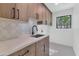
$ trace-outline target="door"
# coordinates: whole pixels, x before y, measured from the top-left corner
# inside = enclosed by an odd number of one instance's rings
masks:
[[[0,17],[9,18],[14,19],[15,15],[15,3],[0,3]]]

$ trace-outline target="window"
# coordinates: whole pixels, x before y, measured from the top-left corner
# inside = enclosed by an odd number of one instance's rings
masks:
[[[64,15],[66,16],[62,16],[56,17],[56,28],[59,29],[67,29],[71,28],[71,15]]]

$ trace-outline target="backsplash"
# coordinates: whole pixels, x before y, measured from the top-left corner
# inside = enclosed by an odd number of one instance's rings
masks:
[[[47,25],[39,25],[37,26],[38,28],[38,33],[41,34],[49,35],[50,27]]]
[[[0,18],[0,40],[3,40],[15,38],[24,33],[28,34],[26,33],[31,34],[31,28],[33,24],[36,24],[30,20],[29,21],[28,23],[21,21],[11,20],[13,19]]]

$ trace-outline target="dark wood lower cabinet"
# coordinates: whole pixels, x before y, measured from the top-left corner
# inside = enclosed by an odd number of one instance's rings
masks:
[[[49,56],[49,37],[47,37],[29,46],[22,49],[18,51],[13,53],[14,54],[8,55],[10,56]]]

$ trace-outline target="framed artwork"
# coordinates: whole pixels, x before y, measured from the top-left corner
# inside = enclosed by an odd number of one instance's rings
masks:
[[[71,27],[71,17],[73,16],[69,15],[64,15],[66,16],[62,16],[56,17],[56,28],[59,29],[70,29]]]

